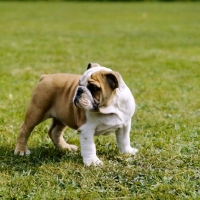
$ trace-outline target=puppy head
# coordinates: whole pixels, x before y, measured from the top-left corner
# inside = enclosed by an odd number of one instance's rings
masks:
[[[86,110],[99,112],[99,108],[103,106],[105,107],[109,106],[112,102],[113,96],[115,95],[116,89],[117,88],[119,88],[122,80],[120,75],[118,74],[120,73],[115,72],[110,69],[105,67],[101,67],[99,64],[95,63],[89,63],[87,70],[82,76],[79,82],[79,85],[74,96],[73,101],[76,106],[82,108]]]

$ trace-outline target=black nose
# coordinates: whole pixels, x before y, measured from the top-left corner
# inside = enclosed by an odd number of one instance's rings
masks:
[[[77,91],[76,95],[79,96],[84,92],[82,88],[80,86]]]

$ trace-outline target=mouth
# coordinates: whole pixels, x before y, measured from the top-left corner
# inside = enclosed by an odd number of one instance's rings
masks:
[[[76,107],[82,108],[88,110],[92,112],[98,112],[99,110],[99,106],[97,104],[93,103],[92,103],[89,105],[84,103],[80,100],[75,99],[73,102]]]
[[[79,100],[74,99],[76,100],[73,101],[75,106],[77,107],[81,107],[81,104],[77,101]]]
[[[99,106],[95,104],[93,104],[93,109],[89,110],[92,112],[99,112]]]
[[[88,89],[83,87],[82,85],[80,88],[79,86],[76,92],[74,97],[73,102],[76,107],[82,108],[89,111],[94,112],[98,112],[99,110],[99,102],[96,102],[96,101],[93,97],[89,90]]]

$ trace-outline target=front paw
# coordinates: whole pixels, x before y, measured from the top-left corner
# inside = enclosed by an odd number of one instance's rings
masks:
[[[138,149],[134,148],[130,148],[128,152],[129,153],[133,155],[135,155],[138,151]]]
[[[103,165],[103,162],[96,156],[89,158],[83,158],[83,161],[85,166],[89,166],[93,165],[94,166]]]
[[[136,155],[136,154],[138,151],[138,149],[130,147],[124,151],[120,152],[122,153],[126,153],[134,155]]]

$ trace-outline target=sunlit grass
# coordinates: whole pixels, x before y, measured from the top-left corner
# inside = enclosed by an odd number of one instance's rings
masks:
[[[115,199],[119,198],[130,199],[200,199],[199,149],[200,133],[200,41],[199,37],[200,29],[200,8],[199,3],[76,3],[15,2],[0,2],[0,92],[0,198],[5,199]],[[36,128],[29,140],[29,147],[32,154],[28,157],[17,157],[13,155],[19,127],[23,120],[26,108],[29,102],[31,93],[41,74],[62,72],[77,73],[81,74],[85,71],[87,64],[92,61],[120,72],[134,95],[137,105],[137,109],[132,121],[131,142],[133,147],[139,148],[139,154],[135,157],[119,154],[113,135],[95,138],[98,155],[104,162],[104,166],[96,168],[85,168],[79,150],[76,154],[69,152],[64,153],[55,148],[46,133],[49,125],[50,121],[45,122]],[[74,130],[68,129],[65,135],[66,140],[80,147],[78,134]]]

